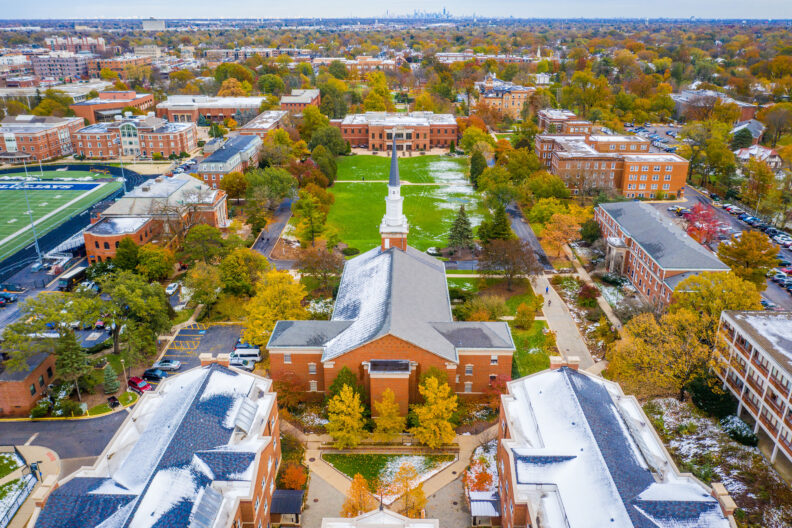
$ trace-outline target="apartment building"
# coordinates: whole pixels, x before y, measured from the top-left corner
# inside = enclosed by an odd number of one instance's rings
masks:
[[[249,167],[258,163],[258,153],[261,148],[262,140],[258,135],[240,135],[227,140],[223,145],[212,153],[198,164],[196,172],[210,188],[216,189],[225,174],[233,172],[243,172]]]
[[[161,381],[156,391],[144,394],[92,466],[83,467],[61,480],[35,515],[35,528],[134,526],[266,527],[270,525],[272,500],[276,486],[276,476],[281,463],[280,432],[276,396],[271,390],[272,380],[228,366],[229,354],[221,354],[216,358],[201,356],[201,366]]]
[[[152,18],[146,19],[141,21],[143,31],[166,31],[166,24],[165,20],[158,19]]]
[[[477,103],[482,104],[514,119],[519,119],[525,105],[529,103],[531,95],[537,90],[532,87],[527,87],[498,79],[494,74],[488,74],[483,82],[474,83],[480,94]]]
[[[13,162],[28,161],[43,161],[54,158],[65,156],[73,153],[71,134],[82,127],[83,122],[81,118],[71,117],[37,116],[30,115],[5,116],[0,123],[0,160]]]
[[[289,112],[300,113],[308,106],[319,106],[321,101],[320,90],[318,89],[296,89],[292,91],[290,95],[285,95],[281,97],[280,104],[281,109]]]
[[[586,135],[591,134],[594,126],[591,122],[578,118],[574,113],[568,110],[558,109],[544,109],[537,112],[538,125],[541,130],[549,134],[562,135]]]
[[[98,78],[102,70],[109,70],[117,74],[123,80],[127,79],[128,67],[151,66],[153,57],[149,56],[123,55],[122,56],[107,58],[101,58],[91,61],[89,68],[89,76],[93,78]]]
[[[433,148],[447,148],[458,139],[458,127],[455,117],[451,114],[435,114],[431,112],[392,113],[382,112],[367,112],[363,114],[349,114],[342,120],[331,120],[330,124],[340,128],[343,137],[352,147],[365,148],[374,151],[384,151],[390,149],[395,134],[396,148],[401,151],[423,151]]]
[[[111,120],[120,115],[125,108],[133,108],[143,112],[147,111],[154,106],[154,95],[146,93],[138,93],[133,90],[125,90],[121,91],[108,91],[100,92],[97,97],[72,104],[69,108],[74,111],[75,115],[85,119],[92,124],[101,121]]]
[[[222,122],[227,118],[233,118],[239,123],[243,123],[258,115],[264,97],[227,97],[191,95],[170,95],[166,101],[156,104],[156,115],[172,122],[192,122],[197,123],[202,119],[214,122]]]
[[[617,383],[578,370],[578,358],[552,357],[550,369],[508,383],[508,393],[503,395],[499,419],[497,461],[501,519],[492,520],[505,528],[552,527],[609,527],[687,526],[701,528],[737,528],[733,515],[736,505],[722,484],[716,483],[709,487],[689,473],[681,473],[634,396],[625,395]]]
[[[45,39],[46,45],[53,51],[66,51],[74,53],[87,52],[95,54],[100,54],[107,51],[106,42],[102,37],[95,38],[93,37],[76,37],[69,36],[65,37],[54,37]]]
[[[606,262],[609,272],[626,276],[643,298],[654,303],[667,304],[678,284],[688,277],[706,271],[729,271],[728,267],[718,259],[716,255],[694,240],[668,218],[663,217],[657,209],[644,202],[631,201],[599,204],[594,211],[594,218],[600,226],[603,238],[607,241]]]
[[[35,55],[31,57],[31,63],[35,76],[41,78],[54,78],[65,82],[76,81],[89,78],[89,71],[96,57],[89,53],[75,53],[67,51],[55,51],[45,55]]]
[[[114,159],[121,155],[145,158],[152,158],[156,155],[166,158],[196,149],[197,127],[194,123],[170,123],[151,114],[147,116],[116,116],[116,121],[97,123],[80,129],[73,133],[74,150],[89,159]]]
[[[774,463],[779,452],[792,462],[792,356],[792,312],[738,311],[722,311],[716,353],[717,364],[715,371],[724,384],[724,389],[728,389],[739,401],[737,416],[748,414],[755,423],[754,433],[764,432],[774,444],[770,460]]]
[[[235,130],[240,134],[238,135],[255,135],[264,140],[270,131],[283,128],[287,120],[288,112],[284,110],[270,110],[261,113],[253,119]]]
[[[135,56],[142,57],[150,57],[153,59],[157,59],[167,55],[167,49],[153,44],[146,44],[148,45],[136,46],[132,49]]]
[[[48,353],[39,353],[27,358],[27,368],[11,372],[4,364],[0,363],[0,417],[28,417],[31,410],[39,399],[43,398],[47,391],[47,386],[54,380],[55,356]]]

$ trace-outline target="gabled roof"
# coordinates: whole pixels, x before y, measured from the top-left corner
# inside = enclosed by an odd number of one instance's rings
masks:
[[[331,321],[278,321],[266,348],[314,348],[322,350],[322,361],[329,361],[369,342],[387,335],[392,335],[450,361],[457,362],[459,349],[515,349],[507,324],[500,322],[453,322],[444,267],[442,262],[408,246],[406,252],[393,247],[385,251],[376,248],[346,262]]]
[[[762,135],[765,130],[764,124],[757,120],[751,119],[752,120],[743,121],[736,124],[730,133],[733,135],[743,129],[748,129],[751,134],[753,138],[758,138]]]

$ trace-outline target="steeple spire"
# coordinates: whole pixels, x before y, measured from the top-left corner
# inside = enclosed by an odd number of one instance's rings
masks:
[[[393,136],[391,165],[388,186],[388,194],[386,198],[386,212],[384,216],[380,227],[381,239],[381,248],[384,251],[394,246],[406,251],[406,240],[408,232],[408,225],[407,220],[403,213],[403,199],[400,194],[400,183],[396,145],[396,132],[394,129]]]

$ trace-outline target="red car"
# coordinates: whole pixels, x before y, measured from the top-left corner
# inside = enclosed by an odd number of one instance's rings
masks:
[[[134,376],[128,379],[128,385],[131,389],[140,394],[146,391],[152,391],[153,388],[148,382],[137,376]]]

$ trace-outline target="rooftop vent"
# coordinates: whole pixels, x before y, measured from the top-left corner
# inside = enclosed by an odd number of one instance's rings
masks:
[[[150,186],[146,185],[144,185],[141,189],[142,192],[149,192],[151,190]]]

